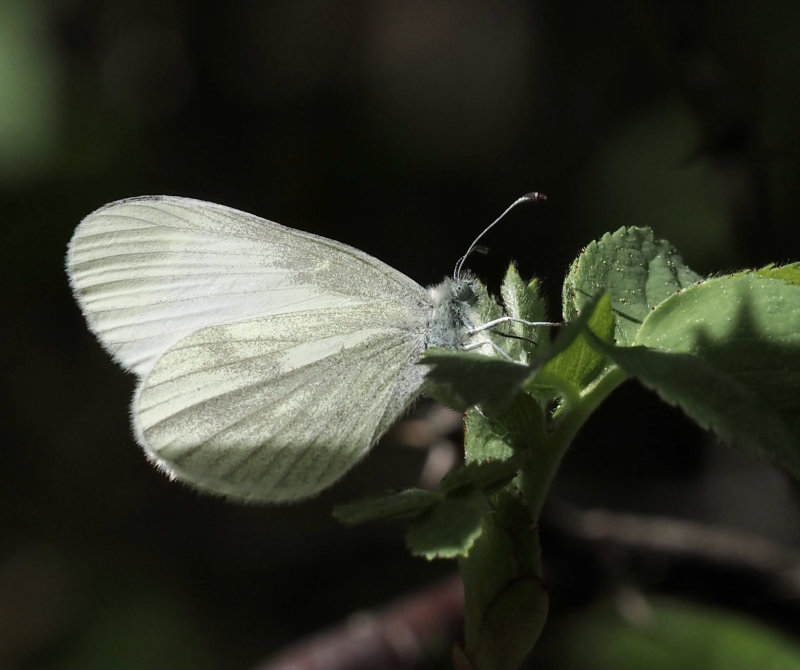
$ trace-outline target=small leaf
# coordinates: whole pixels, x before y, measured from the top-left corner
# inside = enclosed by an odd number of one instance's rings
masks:
[[[515,266],[511,264],[508,268],[501,289],[501,294],[507,315],[512,317],[530,322],[542,322],[547,320],[545,305],[540,293],[538,280],[534,279],[527,284],[522,280]],[[537,352],[537,343],[540,339],[540,332],[543,327],[532,327],[519,323],[512,322],[504,326],[503,332],[511,333],[516,339],[508,339],[505,349],[512,358],[524,363],[528,363],[533,360]]]
[[[780,279],[795,284],[800,284],[800,263],[796,262],[781,266],[769,265],[753,273],[765,277]]]
[[[353,525],[366,521],[389,518],[399,518],[417,515],[441,499],[441,495],[436,492],[419,489],[408,489],[403,491],[364,499],[336,506],[333,512],[335,518],[344,524]]]
[[[475,297],[474,303],[468,308],[466,316],[468,321],[477,327],[483,324],[488,323],[504,315],[503,309],[480,281],[474,278],[472,284]],[[493,328],[474,333],[469,340],[469,344],[473,345],[479,342],[490,342],[504,351],[509,341],[507,337],[500,336]],[[493,346],[486,344],[477,351],[489,358],[501,356]]]
[[[487,412],[496,412],[507,406],[532,371],[528,366],[503,359],[470,352],[433,348],[424,353],[421,363],[429,367],[426,377],[426,392],[447,405],[462,411],[480,404]]]
[[[503,316],[503,310],[494,297],[490,295],[485,285],[476,278],[474,278],[472,284],[473,291],[475,292],[475,301],[472,308],[472,312],[471,316],[475,324],[491,321],[499,317]]]
[[[482,523],[489,510],[487,499],[480,491],[472,489],[467,491],[454,493],[445,497],[431,507],[412,523],[406,536],[406,543],[411,553],[431,560],[437,558],[454,558],[466,555],[482,532]]]
[[[545,428],[545,412],[543,407],[534,397],[527,393],[521,392],[502,411],[490,417],[477,411],[468,411],[465,422],[465,459],[468,463],[488,461],[504,461],[516,457],[515,461],[519,466],[528,456],[527,452],[542,441]]]
[[[465,458],[467,462],[479,462],[490,460],[504,461],[511,458],[514,452],[513,440],[508,430],[504,428],[499,428],[497,423],[491,421],[478,410],[469,410],[465,416]]]
[[[479,462],[472,462],[449,473],[443,480],[440,487],[442,492],[449,494],[463,488],[471,488],[489,492],[510,482],[516,475],[522,459],[510,458],[506,460],[486,460]]]
[[[618,344],[625,345],[632,343],[639,328],[652,309],[668,297],[700,280],[700,276],[686,266],[677,252],[667,241],[655,239],[651,229],[630,227],[606,234],[599,241],[591,242],[572,265],[563,286],[563,308],[565,320],[570,321],[594,298],[604,292],[610,293],[612,309],[616,315],[615,339]]]
[[[569,385],[577,395],[599,376],[609,364],[608,359],[589,342],[583,328],[587,328],[600,340],[607,343],[613,343],[615,323],[615,317],[611,307],[610,295],[606,292],[592,305],[587,305],[582,314],[571,327],[576,329],[575,337],[566,350],[562,351],[545,365],[541,373],[534,378],[533,383],[538,384],[554,383],[560,388]],[[586,320],[585,326],[581,323]],[[588,315],[588,319],[582,318]]]

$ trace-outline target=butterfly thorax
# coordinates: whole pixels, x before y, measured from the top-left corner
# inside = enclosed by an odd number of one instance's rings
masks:
[[[469,308],[477,301],[477,296],[473,286],[473,279],[468,277],[453,279],[447,278],[439,284],[429,287],[428,291],[433,303],[433,310],[429,327],[426,347],[437,346],[449,348],[462,348],[468,337],[468,331],[471,326],[468,316]]]

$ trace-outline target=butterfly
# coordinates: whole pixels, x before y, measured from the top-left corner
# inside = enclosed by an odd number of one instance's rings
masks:
[[[145,196],[112,202],[91,213],[78,225],[69,245],[66,266],[72,290],[92,332],[117,362],[139,378],[131,408],[134,436],[151,461],[168,475],[205,491],[247,501],[278,502],[310,497],[335,482],[361,458],[419,395],[426,373],[418,358],[428,347],[469,348],[486,342],[468,342],[480,328],[473,328],[468,312],[475,295],[472,277],[462,273],[462,264],[481,236],[458,262],[453,277],[427,289],[388,265],[353,247],[217,204],[173,196]],[[482,235],[520,201],[544,198],[535,192],[516,200]]]

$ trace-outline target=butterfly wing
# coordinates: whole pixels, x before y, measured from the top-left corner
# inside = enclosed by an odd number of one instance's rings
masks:
[[[175,197],[145,197],[111,203],[85,218],[76,231],[68,252],[68,273],[78,301],[93,332],[118,361],[141,377],[132,409],[135,435],[152,459],[170,473],[201,488],[229,496],[255,500],[287,500],[307,496],[327,486],[353,465],[413,399],[422,383],[422,370],[414,364],[424,345],[432,307],[427,291],[404,275],[357,249],[218,205]]]
[[[414,365],[424,345],[424,332],[407,322],[402,312],[376,304],[300,312],[211,327],[196,332],[166,351],[141,385],[134,401],[133,413],[136,436],[153,460],[171,474],[202,489],[246,500],[277,501],[307,497],[332,484],[360,459],[416,395],[423,378],[422,366]],[[313,339],[297,334],[313,328]]]
[[[412,312],[424,309],[431,303],[424,289],[406,276],[365,253],[338,242],[279,225],[244,212],[211,203],[169,196],[151,196],[124,200],[106,205],[86,217],[76,229],[68,249],[67,269],[74,292],[92,331],[120,364],[142,377],[171,345],[202,327],[262,316],[372,301],[403,305]]]

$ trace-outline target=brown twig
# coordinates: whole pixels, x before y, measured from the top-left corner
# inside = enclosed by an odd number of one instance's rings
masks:
[[[259,664],[254,670],[373,670],[377,668],[388,670],[403,670],[416,667],[436,656],[447,656],[463,620],[463,589],[460,577],[454,575],[442,581],[401,599],[378,611],[357,613],[340,625],[301,641]]]
[[[566,503],[549,503],[545,516],[546,525],[578,542],[596,550],[602,546],[613,546],[615,550],[638,556],[657,556],[661,562],[697,561],[722,569],[741,571],[755,575],[772,584],[785,600],[800,598],[800,553],[792,549],[752,533],[674,518],[640,516],[603,510],[579,510]]]

